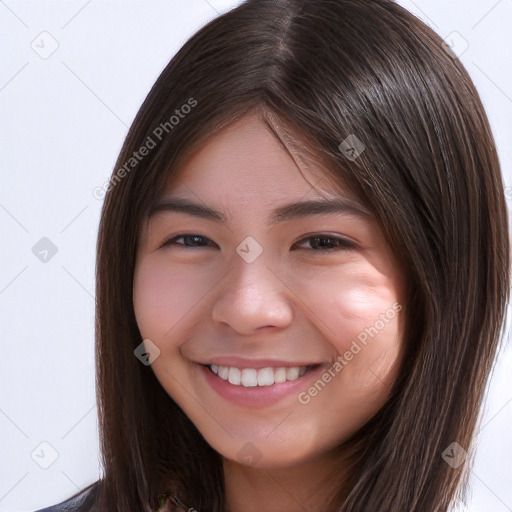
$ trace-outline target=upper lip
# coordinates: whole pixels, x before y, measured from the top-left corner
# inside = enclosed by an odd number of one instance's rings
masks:
[[[322,363],[311,361],[288,361],[273,359],[248,359],[235,356],[228,356],[224,357],[213,357],[208,362],[200,363],[198,364],[207,365],[212,365],[233,367],[242,368],[250,368],[257,369],[269,367],[273,368],[288,367],[300,367],[313,366]]]

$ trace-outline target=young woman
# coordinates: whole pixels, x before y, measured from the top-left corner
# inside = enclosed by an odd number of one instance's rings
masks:
[[[97,384],[103,477],[68,502],[70,510],[118,512],[180,510],[211,512],[362,512],[445,512],[463,496],[473,439],[486,384],[499,347],[509,287],[509,238],[503,185],[494,142],[478,93],[463,66],[429,27],[390,0],[249,0],[207,24],[186,42],[159,77],[132,124],[106,192],[97,245]]]

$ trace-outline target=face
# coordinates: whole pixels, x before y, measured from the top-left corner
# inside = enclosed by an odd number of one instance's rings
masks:
[[[295,465],[328,453],[357,430],[381,408],[395,379],[402,354],[401,331],[404,281],[374,218],[345,189],[315,185],[322,181],[322,172],[291,157],[256,116],[246,116],[213,137],[178,170],[142,231],[138,248],[133,290],[136,319],[147,349],[159,348],[151,367],[161,385],[192,421],[209,444],[227,460],[268,469]],[[311,201],[323,203],[316,209],[284,206]]]

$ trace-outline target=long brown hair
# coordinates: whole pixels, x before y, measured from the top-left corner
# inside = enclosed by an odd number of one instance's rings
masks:
[[[178,169],[181,162],[213,134],[250,111],[256,111],[284,146],[321,164],[327,177],[350,188],[374,213],[407,278],[405,353],[400,375],[385,406],[349,441],[357,448],[348,479],[332,484],[345,491],[338,496],[338,511],[444,512],[463,487],[471,457],[458,467],[446,463],[442,454],[454,441],[469,452],[485,390],[499,346],[509,288],[509,231],[502,179],[493,137],[477,91],[460,61],[446,50],[439,36],[402,7],[389,0],[250,0],[209,22],[186,42],[160,75],[137,114],[120,153],[103,206],[97,247],[96,318],[96,360],[102,475],[96,486],[98,510],[127,512],[152,510],[161,492],[173,487],[186,504],[202,512],[224,512],[225,504],[222,459],[160,385],[150,367],[142,364],[133,352],[142,340],[134,315],[132,290],[138,238],[149,208],[162,192],[168,177]],[[340,143],[353,135],[366,146],[357,158],[348,158]]]

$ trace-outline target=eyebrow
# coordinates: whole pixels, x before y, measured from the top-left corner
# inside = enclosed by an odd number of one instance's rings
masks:
[[[313,200],[291,203],[276,208],[269,219],[269,225],[274,225],[284,221],[318,214],[333,213],[353,215],[365,218],[372,218],[371,213],[364,207],[342,198],[331,198],[333,199]],[[224,213],[213,208],[181,198],[170,198],[158,202],[149,208],[148,219],[159,212],[180,212],[221,223],[225,223],[228,219]]]

